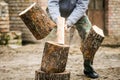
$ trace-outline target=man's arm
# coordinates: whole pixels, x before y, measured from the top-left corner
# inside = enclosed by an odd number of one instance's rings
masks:
[[[48,0],[48,7],[49,13],[52,19],[55,23],[57,23],[57,19],[59,15],[60,17],[59,4],[59,0]]]
[[[68,18],[67,19],[66,23],[67,23],[68,26],[71,26],[75,24],[85,13],[88,8],[89,0],[78,0],[75,8]]]

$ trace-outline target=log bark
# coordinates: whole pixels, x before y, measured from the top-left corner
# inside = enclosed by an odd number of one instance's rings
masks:
[[[87,59],[93,59],[94,55],[100,46],[104,38],[104,35],[103,30],[102,30],[96,26],[93,26],[90,31],[87,37],[82,44],[80,50],[81,48],[82,53],[85,54]]]
[[[35,80],[70,80],[70,72],[64,71],[66,72],[58,73],[46,73],[42,71],[38,70],[36,71],[35,72]]]
[[[41,70],[47,73],[59,73],[64,71],[65,69],[68,57],[69,47],[68,45],[60,45],[60,44],[48,41],[48,42],[45,43],[45,45],[43,54],[41,66]]]
[[[39,40],[45,38],[51,31],[56,25],[56,24],[52,21],[51,20],[41,7],[41,6],[38,5],[40,4],[34,3],[25,10],[19,14],[20,18],[21,18],[28,28],[32,33],[37,40]]]

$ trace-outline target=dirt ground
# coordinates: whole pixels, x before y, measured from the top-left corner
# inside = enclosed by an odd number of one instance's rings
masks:
[[[53,36],[54,32],[54,30],[49,37],[46,38],[35,44],[30,44],[32,43],[26,44],[25,43],[22,47],[15,49],[5,46],[0,46],[0,80],[34,80],[35,78],[35,71],[39,69],[40,69],[42,57],[44,47],[44,43],[47,41],[52,40],[50,41],[55,41],[55,36]],[[105,46],[101,46],[97,52],[95,56],[94,64],[93,66],[98,73],[99,73],[100,77],[97,79],[94,80],[120,80],[120,44],[120,39],[114,38],[114,37],[112,38],[105,38],[103,45]],[[72,42],[71,43],[68,59],[67,63],[66,70],[71,72],[71,79],[69,80],[93,80],[91,79],[86,77],[83,73],[83,59],[82,54],[79,48],[80,43],[79,45],[80,37],[79,39],[77,33],[73,38]],[[66,41],[69,40],[68,37],[66,37]],[[104,45],[105,43],[108,45]],[[65,35],[67,36],[69,35]]]
[[[23,45],[22,47],[15,49],[9,48],[11,47],[4,46],[0,46],[0,80],[34,80],[35,78],[35,71],[39,69],[40,67],[41,61],[44,45],[45,44],[38,43],[36,44],[31,44]],[[97,79],[94,80],[120,80],[120,48],[119,46],[115,47],[111,47],[101,46],[97,52],[95,58],[94,62],[94,66],[93,66],[99,74],[101,76]],[[69,80],[92,80],[92,79],[85,77],[83,73],[83,61],[82,54],[79,49],[79,46],[75,45],[71,45],[69,56],[68,55],[68,60],[66,70],[71,72],[71,79]]]

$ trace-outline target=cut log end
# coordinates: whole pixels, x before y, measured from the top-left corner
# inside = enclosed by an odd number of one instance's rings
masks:
[[[98,34],[103,37],[105,37],[104,34],[103,30],[98,27],[95,25],[94,24],[93,29],[97,34]]]
[[[57,43],[50,41],[45,42],[49,44],[54,44],[54,46],[65,47],[63,48],[67,47],[71,47],[68,45],[62,44],[58,42],[55,42]]]
[[[33,3],[33,4],[20,13],[19,14],[20,17],[22,15],[29,11],[32,7],[36,5],[36,2]]]

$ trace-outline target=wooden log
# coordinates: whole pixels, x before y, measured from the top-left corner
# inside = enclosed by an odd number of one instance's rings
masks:
[[[100,46],[104,38],[104,35],[103,30],[102,30],[96,26],[93,26],[90,31],[87,37],[82,44],[80,50],[81,48],[82,53],[85,54],[87,59],[90,58],[88,59],[93,59],[94,55]],[[93,55],[93,56],[92,57],[92,55]]]
[[[19,14],[20,18],[21,18],[28,28],[32,33],[37,40],[39,40],[45,38],[51,31],[56,25],[52,20],[51,22],[51,20],[44,11],[45,10],[42,10],[41,6],[38,5],[40,4],[34,3],[25,10]]]
[[[35,72],[35,80],[70,80],[70,72],[66,71],[61,73],[46,73],[42,71],[38,70],[36,71]]]
[[[41,70],[47,73],[59,73],[64,71],[65,69],[68,57],[69,47],[68,45],[63,45],[56,43],[48,41],[48,42],[45,43],[45,45],[42,59],[41,66]]]

